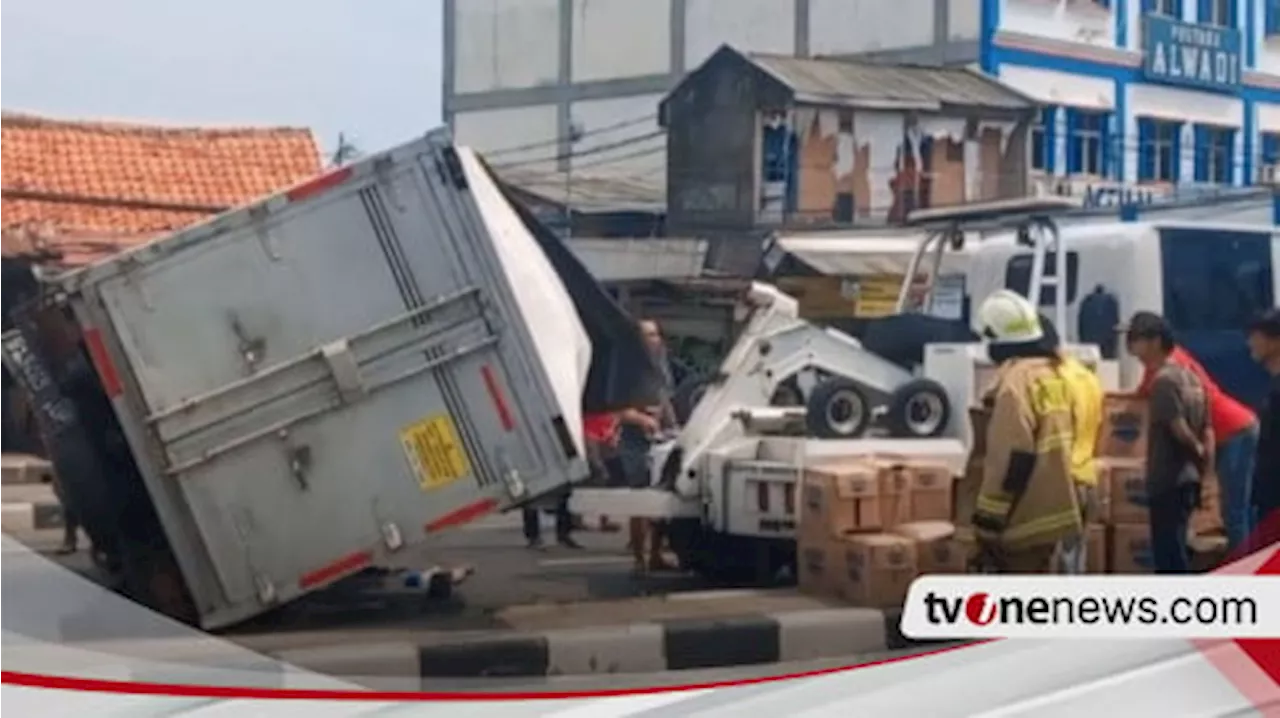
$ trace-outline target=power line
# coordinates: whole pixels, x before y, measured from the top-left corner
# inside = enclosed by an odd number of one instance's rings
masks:
[[[554,156],[506,163],[495,164],[494,168],[499,170],[539,164],[569,160],[576,157],[589,156],[629,146],[665,135],[665,130],[660,130],[651,133],[592,147],[584,150],[559,154]]]
[[[503,148],[481,153],[488,157],[496,157],[546,147],[556,146],[565,141],[578,141],[584,138],[598,135],[642,124],[657,118],[657,113],[634,118],[579,133],[557,136],[556,138]]]

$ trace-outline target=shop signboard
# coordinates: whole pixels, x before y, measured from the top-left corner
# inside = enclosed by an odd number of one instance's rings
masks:
[[[1150,14],[1144,17],[1144,53],[1143,66],[1144,76],[1150,81],[1178,85],[1219,92],[1236,92],[1241,85],[1243,37],[1239,29],[1201,24],[1184,23],[1157,14]]]

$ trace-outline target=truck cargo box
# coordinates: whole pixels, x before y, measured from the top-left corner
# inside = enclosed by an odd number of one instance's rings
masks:
[[[40,420],[70,501],[97,545],[112,555],[129,594],[168,613],[213,628],[235,623],[372,565],[438,531],[531,500],[586,476],[581,411],[642,403],[653,372],[631,321],[555,238],[512,205],[478,156],[437,132],[61,278],[29,310],[17,312],[19,336],[6,337],[6,363],[45,408]]]

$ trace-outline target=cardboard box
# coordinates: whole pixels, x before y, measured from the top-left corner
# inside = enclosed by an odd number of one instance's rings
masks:
[[[908,520],[912,503],[908,495],[918,485],[922,494],[920,511],[929,515],[942,514],[943,518],[949,517],[951,506],[950,475],[941,487],[934,473],[924,477],[913,466],[912,462],[895,457],[863,457],[858,459],[828,462],[809,467],[805,472],[801,513],[802,530],[822,530],[828,537],[839,538],[851,532],[879,531]],[[935,470],[933,465],[925,465],[931,471]]]
[[[947,465],[918,462],[909,462],[903,469],[907,476],[908,485],[904,494],[907,504],[904,511],[905,519],[910,522],[929,521],[947,522],[952,518],[955,481],[950,469]]]
[[[1088,522],[1108,524],[1111,508],[1111,487],[1107,475],[1106,460],[1097,460],[1098,467],[1097,471],[1098,481],[1094,489],[1094,495],[1095,503],[1092,516],[1088,517]]]
[[[983,478],[983,468],[980,464],[975,466],[969,466],[964,476],[955,484],[953,504],[952,521],[958,526],[966,526],[970,525],[975,509]]]
[[[834,594],[853,605],[876,608],[898,608],[904,603],[910,584],[919,573],[916,546],[910,539],[898,535],[882,533],[851,534],[836,544],[834,561],[837,571],[832,584]]]
[[[1153,569],[1153,561],[1149,526],[1145,523],[1124,523],[1111,526],[1109,558],[1110,572],[1117,574],[1142,574],[1151,573]]]
[[[1107,527],[1101,524],[1091,524],[1086,529],[1086,571],[1090,574],[1103,574],[1108,573],[1109,564],[1107,536]]]
[[[1144,459],[1146,454],[1148,419],[1148,408],[1145,400],[1131,395],[1109,394],[1105,397],[1102,433],[1098,450],[1100,456],[1110,458]]]
[[[882,524],[881,506],[880,471],[872,464],[865,461],[827,462],[807,468],[802,479],[800,511],[800,533],[817,535],[826,538],[837,538],[849,532],[878,529]]]
[[[803,593],[819,597],[832,595],[835,583],[834,568],[832,557],[832,548],[837,545],[834,539],[801,537],[797,544],[797,582],[799,590]]]
[[[894,528],[893,532],[912,540],[916,544],[917,565],[920,575],[939,574],[966,574],[970,548],[970,545],[957,538],[955,525],[945,521],[921,521],[902,524]]]
[[[1139,461],[1108,458],[1099,461],[1099,482],[1107,485],[1103,491],[1107,495],[1108,508],[1105,517],[1106,522],[1114,524],[1127,523],[1146,523],[1148,519],[1148,502],[1144,461]]]

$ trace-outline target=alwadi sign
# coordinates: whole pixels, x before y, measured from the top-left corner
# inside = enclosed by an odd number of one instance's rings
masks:
[[[1148,80],[1228,93],[1237,90],[1241,82],[1242,66],[1242,35],[1239,29],[1179,22],[1159,15],[1146,15],[1144,27],[1144,75]]]

